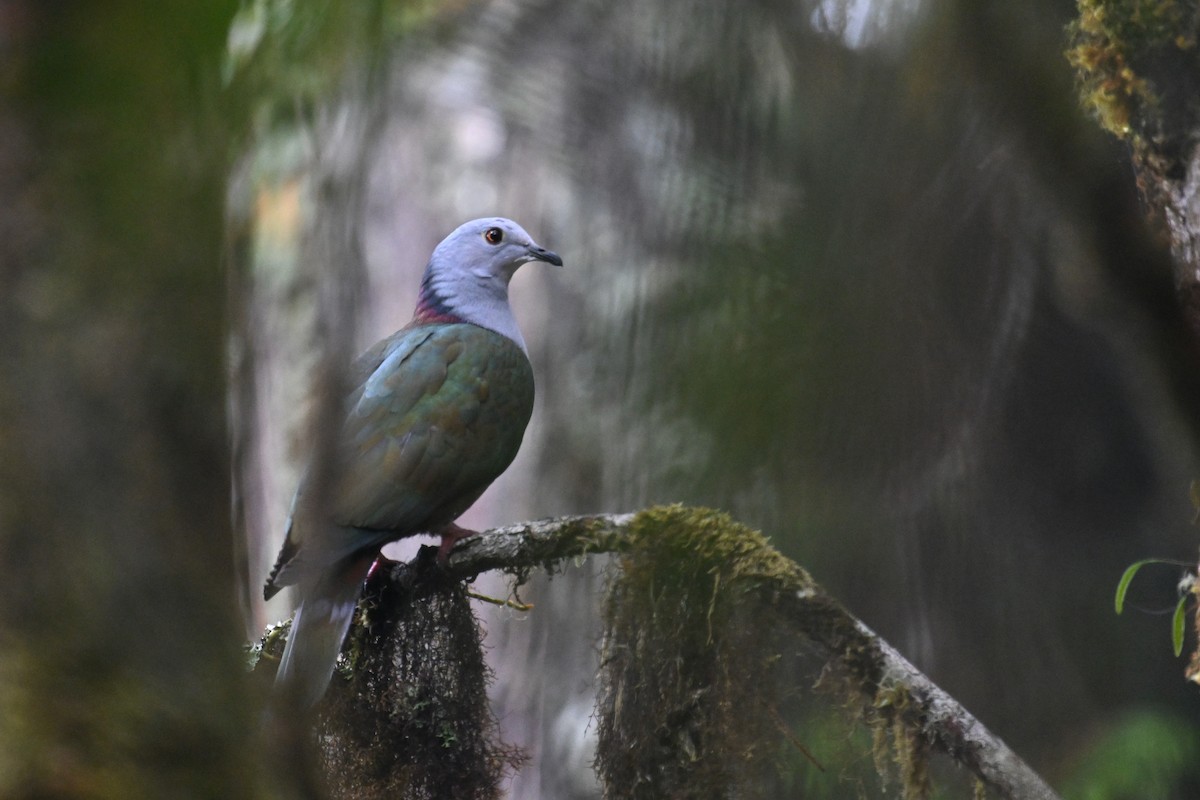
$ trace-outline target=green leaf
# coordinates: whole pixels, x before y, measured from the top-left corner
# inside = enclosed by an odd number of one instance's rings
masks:
[[[1186,606],[1190,595],[1185,594],[1179,601],[1176,607],[1172,622],[1172,640],[1174,655],[1177,657],[1181,655],[1183,647],[1186,615]]]
[[[1115,608],[1117,615],[1122,613],[1126,595],[1133,578],[1140,568],[1148,564],[1164,564],[1188,567],[1193,567],[1190,563],[1172,559],[1152,558],[1146,558],[1138,561],[1130,565],[1124,572],[1118,584],[1115,599]]]
[[[1118,584],[1115,599],[1115,610],[1118,615],[1122,613],[1126,594],[1134,576],[1140,568],[1149,563],[1158,563],[1162,560],[1150,558],[1138,561],[1130,565],[1124,572]]]

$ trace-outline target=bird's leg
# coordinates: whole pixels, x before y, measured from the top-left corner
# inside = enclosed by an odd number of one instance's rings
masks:
[[[438,564],[444,566],[447,562],[450,551],[459,540],[470,536],[477,535],[477,531],[463,528],[454,523],[450,523],[438,531],[441,537],[441,541],[438,549],[437,558]]]

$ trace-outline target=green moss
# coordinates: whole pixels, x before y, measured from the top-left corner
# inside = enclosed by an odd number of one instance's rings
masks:
[[[1106,130],[1141,147],[1169,136],[1172,118],[1185,109],[1194,117],[1196,103],[1192,93],[1197,62],[1197,36],[1200,31],[1200,5],[1194,0],[1078,0],[1079,16],[1069,27],[1070,46],[1065,54],[1076,72],[1082,102]]]
[[[632,798],[754,796],[763,782],[757,779],[769,765],[781,738],[773,716],[779,700],[776,673],[783,651],[795,645],[761,589],[800,590],[812,584],[806,572],[774,550],[762,535],[713,510],[667,506],[640,512],[631,525],[631,548],[621,560],[621,572],[611,583],[605,610],[607,629],[604,645],[597,764],[610,795]]]
[[[686,507],[677,504],[650,508],[638,514],[630,525],[631,551],[638,556],[626,561],[626,576],[636,580],[640,567],[674,572],[678,568],[709,573],[742,590],[752,589],[767,582],[801,589],[812,585],[812,579],[803,569],[774,549],[763,534],[735,521],[726,514],[711,509]]]

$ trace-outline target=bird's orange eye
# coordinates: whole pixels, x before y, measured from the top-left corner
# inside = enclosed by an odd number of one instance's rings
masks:
[[[483,235],[487,243],[494,245],[498,245],[503,239],[503,233],[501,229],[496,227],[493,227],[486,230]]]

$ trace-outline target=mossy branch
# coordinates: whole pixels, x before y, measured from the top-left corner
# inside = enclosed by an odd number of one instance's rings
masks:
[[[452,551],[445,569],[438,569],[429,556],[393,566],[387,578],[415,597],[438,590],[449,579],[469,579],[487,570],[500,569],[522,578],[531,571],[594,553],[628,553],[654,547],[671,558],[698,558],[710,563],[732,564],[721,579],[732,583],[722,591],[753,599],[776,610],[789,627],[817,648],[831,668],[862,703],[862,717],[897,740],[905,739],[915,759],[928,750],[942,752],[973,773],[995,796],[1017,800],[1048,800],[1058,796],[1036,773],[951,696],[934,684],[890,645],[849,612],[802,569],[779,553],[759,534],[713,511],[670,506],[629,514],[606,514],[548,519],[494,529],[463,541]],[[906,782],[921,780],[924,765],[906,765]],[[924,794],[908,784],[906,794]]]
[[[941,752],[974,774],[989,796],[1015,800],[1052,800],[1058,796],[1039,776],[957,702],[848,611],[799,566],[776,551],[762,534],[708,509],[667,506],[635,513],[564,517],[498,528],[461,541],[441,567],[428,546],[415,560],[376,571],[363,597],[363,611],[348,637],[346,669],[320,707],[324,765],[334,797],[364,797],[362,787],[375,785],[395,796],[427,797],[426,788],[447,782],[475,787],[462,797],[492,797],[498,774],[521,759],[493,740],[483,687],[486,670],[462,581],[496,568],[523,579],[531,572],[595,553],[620,554],[620,571],[609,592],[598,704],[598,767],[608,795],[634,799],[696,795],[695,786],[744,795],[776,732],[756,710],[773,707],[767,687],[772,656],[800,644],[824,660],[822,683],[835,686],[874,733],[876,764],[897,763],[905,800],[929,797],[928,753]],[[431,728],[443,732],[435,753],[420,750]],[[282,648],[278,631],[264,638],[263,653]]]

